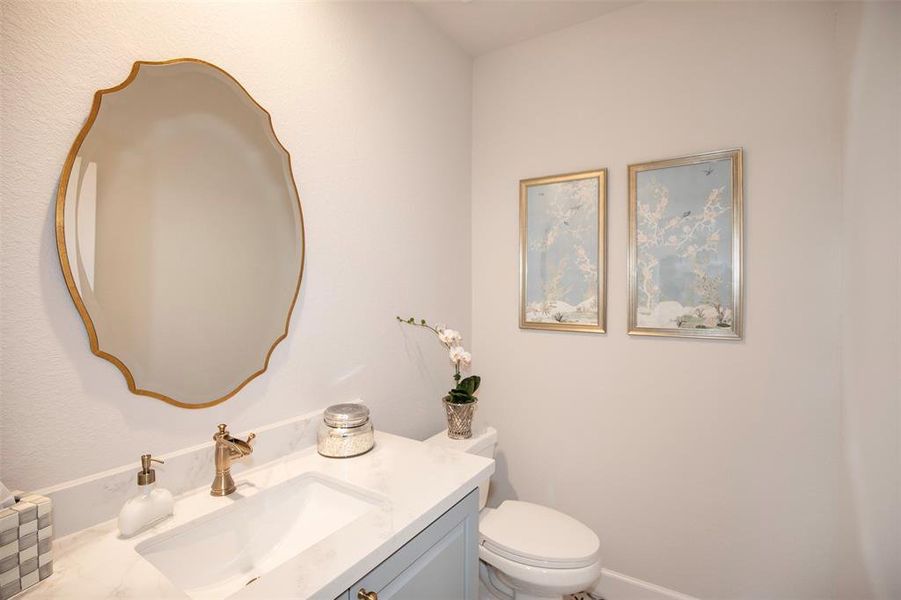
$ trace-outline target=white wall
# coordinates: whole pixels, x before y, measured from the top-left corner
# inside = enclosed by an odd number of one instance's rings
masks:
[[[371,405],[376,428],[418,437],[438,431],[443,421],[439,400],[450,382],[445,357],[420,331],[406,332],[394,320],[395,313],[414,313],[451,323],[468,334],[470,327],[469,203],[471,59],[439,35],[411,6],[289,3],[59,3],[21,2],[2,5],[2,232],[0,279],[2,375],[0,379],[0,477],[10,486],[32,489],[137,460],[142,452],[162,453],[208,440],[220,421],[241,431],[336,402],[361,397]],[[306,219],[306,270],[289,337],[274,352],[269,371],[219,407],[192,412],[129,393],[117,369],[90,353],[85,331],[65,288],[56,256],[53,228],[55,190],[64,158],[90,107],[93,91],[122,82],[135,59],[157,60],[183,56],[201,57],[226,69],[273,115],[275,130],[292,155]]]
[[[849,483],[848,505],[850,534],[863,551],[863,579],[875,598],[901,599],[901,458],[901,318],[901,287],[899,233],[901,226],[901,3],[843,4],[838,14],[838,31],[845,88],[843,160],[843,361],[842,378],[844,451]]]
[[[590,524],[600,535],[605,566],[681,592],[704,598],[830,598],[841,588],[860,599],[873,593],[865,577],[849,517],[842,440],[842,191],[843,81],[838,64],[836,5],[803,3],[645,3],[480,57],[475,63],[473,114],[473,303],[474,355],[484,376],[481,417],[499,427],[501,456],[493,504],[511,496],[555,506]],[[636,338],[626,336],[627,164],[737,146],[745,147],[746,339],[740,342]],[[600,167],[609,168],[609,333],[603,336],[518,330],[517,180],[524,178]],[[883,226],[897,227],[897,214]]]

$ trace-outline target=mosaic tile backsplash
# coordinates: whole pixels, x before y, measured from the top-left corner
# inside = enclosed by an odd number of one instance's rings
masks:
[[[24,496],[22,492],[14,492],[17,502],[13,505],[0,511],[0,600],[8,599],[51,575],[53,571],[52,552],[52,502],[50,498],[33,494]]]

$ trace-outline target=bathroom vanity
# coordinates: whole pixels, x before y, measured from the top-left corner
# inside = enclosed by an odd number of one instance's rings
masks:
[[[328,459],[309,447],[234,475],[238,490],[228,497],[212,497],[208,485],[176,497],[175,516],[130,539],[121,539],[113,519],[64,536],[55,542],[55,575],[24,594],[22,598],[309,598],[374,599],[477,598],[478,483],[494,471],[494,461],[377,431],[375,449],[352,459]]]

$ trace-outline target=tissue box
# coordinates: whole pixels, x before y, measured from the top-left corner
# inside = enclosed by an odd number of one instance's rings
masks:
[[[53,570],[52,559],[52,504],[49,498],[36,495],[24,495],[20,492],[13,492],[17,502],[9,507],[0,510],[0,600],[6,600],[51,575]]]

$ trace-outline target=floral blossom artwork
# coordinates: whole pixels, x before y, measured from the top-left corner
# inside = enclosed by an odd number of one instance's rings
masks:
[[[605,286],[606,274],[605,264],[606,170],[602,170],[530,179],[520,181],[520,327],[569,331],[605,332],[606,318]]]
[[[742,150],[731,150],[629,166],[630,214],[630,271],[629,334],[736,339],[741,338]]]

